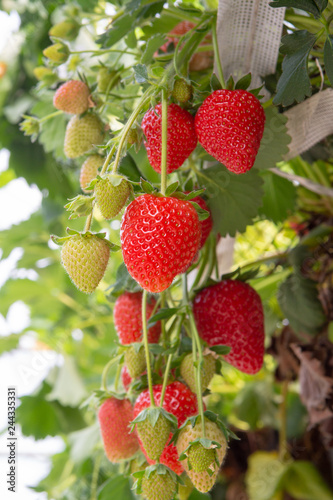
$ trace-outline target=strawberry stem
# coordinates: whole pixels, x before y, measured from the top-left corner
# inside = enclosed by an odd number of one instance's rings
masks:
[[[93,208],[90,214],[87,218],[84,230],[84,232],[86,232],[90,230],[93,216]]]
[[[52,113],[38,120],[40,124],[47,121],[48,120],[64,113],[64,111],[60,110],[57,111]]]
[[[168,108],[167,97],[165,88],[162,91],[162,137],[161,160],[161,191],[162,195],[165,195],[167,184],[167,130]]]
[[[111,161],[116,149],[116,147],[117,146],[113,145],[109,153],[106,158],[101,170],[101,171],[99,175],[103,176],[102,175],[106,172],[108,166]]]
[[[283,380],[281,388],[281,394],[282,398],[280,406],[280,421],[279,444],[279,457],[282,462],[285,462],[288,457],[287,444],[287,436],[286,432],[287,424],[287,406],[288,388],[289,384],[288,380]]]
[[[217,35],[217,31],[216,27],[217,19],[215,19],[212,26],[212,33],[213,45],[214,49],[215,61],[217,68],[220,82],[223,89],[226,89],[226,85],[223,73],[222,65],[221,63],[218,45]]]
[[[126,124],[123,129],[120,135],[120,139],[118,148],[114,164],[112,171],[113,174],[117,172],[118,167],[120,160],[124,144],[129,131],[134,123],[137,117],[140,113],[144,107],[150,100],[152,94],[154,90],[154,87],[149,87],[146,91],[141,98],[141,102],[139,102],[138,106],[135,108]]]
[[[199,412],[201,419],[203,437],[205,438],[205,429],[204,412],[202,394],[201,371],[203,364],[202,348],[199,336],[195,322],[192,309],[189,307],[189,316],[191,332],[193,337],[192,338],[196,341],[193,344],[193,355],[194,363],[196,360],[196,354],[195,345],[196,343],[196,347],[198,352],[198,359],[195,367],[196,377],[196,383],[198,406]]]
[[[111,359],[105,366],[102,373],[101,388],[106,392],[108,392],[107,383],[107,381],[108,373],[111,367],[114,363],[119,362],[121,355]]]
[[[165,370],[164,376],[162,389],[161,394],[160,402],[159,406],[162,408],[163,406],[164,398],[167,384],[170,368],[173,355],[174,354],[169,354]]]
[[[142,318],[143,336],[143,340],[145,351],[146,362],[147,368],[147,375],[149,391],[151,404],[152,407],[155,407],[155,403],[154,399],[152,383],[152,376],[150,362],[149,349],[148,338],[147,319],[146,315],[147,307],[147,290],[144,289],[142,299]]]

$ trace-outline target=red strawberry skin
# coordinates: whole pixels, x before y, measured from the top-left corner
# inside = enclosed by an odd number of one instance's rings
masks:
[[[99,410],[98,416],[102,438],[106,455],[111,462],[115,463],[130,458],[138,450],[139,446],[138,440],[135,432],[131,433],[129,425],[133,418],[133,408],[130,401],[126,399],[121,400],[111,397],[102,404]]]
[[[167,142],[167,173],[170,173],[179,168],[189,156],[195,148],[197,144],[197,139],[195,131],[193,116],[187,111],[175,104],[169,104],[168,109]],[[142,129],[146,137],[145,144],[149,161],[155,171],[161,173],[161,152],[162,136],[161,132],[162,128],[162,107],[159,103],[154,109],[150,109],[144,116],[142,122]]]
[[[128,391],[130,385],[132,381],[132,379],[129,373],[126,365],[125,364],[122,368],[121,373],[121,377],[122,381],[125,391]]]
[[[175,381],[167,386],[163,403],[163,408],[168,412],[176,416],[178,423],[178,428],[182,425],[188,417],[198,414],[197,399],[195,394],[191,392],[189,388],[179,381]],[[173,470],[176,474],[180,475],[184,470],[182,465],[179,461],[178,453],[176,447],[172,444],[165,447],[160,457],[160,462]],[[139,395],[134,406],[134,419],[143,409],[150,407],[150,398],[148,389],[147,389]],[[159,405],[161,395],[162,385],[155,385],[153,388],[154,400],[156,405]],[[141,448],[144,454],[145,451],[139,438]],[[149,463],[151,464],[156,463],[146,457]],[[172,433],[169,435],[171,440]]]
[[[202,235],[199,249],[201,249],[204,245],[212,229],[213,225],[213,220],[211,216],[211,215],[206,219],[201,221],[200,222],[202,231]],[[191,201],[196,203],[203,209],[211,213],[204,199],[199,196],[195,197],[196,198],[191,199]]]
[[[257,373],[263,365],[264,345],[264,318],[261,300],[256,291],[249,285],[240,281],[232,280],[226,280],[202,290],[195,298],[193,306],[193,311],[200,337],[211,346],[221,344],[231,346],[231,352],[224,357],[229,363],[244,373],[253,374]]]
[[[142,338],[142,292],[132,293],[126,292],[118,297],[115,303],[114,310],[114,323],[121,344],[125,345],[137,342],[141,342]],[[148,343],[157,343],[159,340],[161,332],[161,323],[158,322],[148,330]],[[147,302],[147,322],[151,316],[156,304],[156,300],[152,297]]]
[[[190,202],[170,197],[159,197],[146,194],[136,198],[127,208],[122,219],[121,232],[122,251],[125,264],[132,277],[145,289],[154,293],[161,292],[170,286],[175,276],[184,272],[191,263],[199,248],[201,237],[201,226],[196,211]]]
[[[227,169],[237,174],[244,173],[253,167],[263,134],[265,121],[264,111],[258,99],[252,94],[244,90],[217,90],[205,99],[197,113],[195,119],[195,128],[199,142],[209,154],[225,165]]]

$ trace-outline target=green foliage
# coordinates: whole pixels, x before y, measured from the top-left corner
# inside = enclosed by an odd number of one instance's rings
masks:
[[[274,0],[270,4],[271,7],[283,7],[299,9],[307,12],[313,15],[314,17],[319,18],[321,13],[327,6],[328,0]]]
[[[290,275],[281,285],[278,292],[278,300],[282,310],[295,332],[301,334],[302,332],[314,335],[322,328],[325,318],[322,306],[318,298],[318,291],[314,282],[305,278],[301,275],[296,273]]]
[[[296,203],[296,196],[297,192],[295,186],[288,180],[278,176],[273,173],[264,171],[262,175],[264,182],[264,189],[263,204],[259,211],[259,213],[276,223],[284,221],[287,217],[293,213]]]
[[[285,55],[282,66],[283,72],[278,82],[277,89],[277,93],[273,100],[275,105],[281,104],[284,106],[290,106],[294,101],[301,102],[312,94],[310,81],[307,70],[307,62],[310,51],[313,47],[316,41],[317,36],[303,30],[283,37],[280,52]]]
[[[208,200],[208,204],[211,211],[212,211],[215,231],[223,236],[227,234],[234,236],[237,231],[242,232],[258,213],[258,210],[262,203],[263,192],[262,187],[263,182],[258,175],[257,171],[253,169],[249,172],[241,175],[237,175],[230,172],[221,164],[217,164],[202,172],[198,172],[199,178],[206,188],[205,194]]]

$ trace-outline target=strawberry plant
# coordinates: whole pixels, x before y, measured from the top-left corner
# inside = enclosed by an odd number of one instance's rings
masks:
[[[22,298],[31,309],[32,327],[41,344],[63,355],[63,365],[56,366],[33,394],[22,396],[17,416],[23,433],[40,439],[59,434],[65,439],[67,449],[53,457],[52,472],[35,488],[53,498],[105,499],[111,495],[126,500],[138,498],[167,499],[332,500],[331,456],[332,438],[333,289],[332,285],[333,179],[331,130],[313,147],[299,147],[305,128],[325,106],[317,104],[324,94],[330,107],[333,66],[332,36],[333,6],[331,1],[296,0],[261,2],[276,19],[271,32],[283,31],[272,75],[246,71],[234,45],[236,69],[230,69],[225,60],[221,11],[215,1],[158,2],[71,0],[45,3],[34,28],[29,10],[20,12],[23,32],[33,43],[22,46],[21,77],[6,90],[0,126],[0,143],[10,151],[10,170],[0,174],[0,186],[18,175],[37,185],[44,195],[41,213],[0,237],[4,259],[9,254],[10,240],[24,249],[22,268],[34,271],[33,278],[11,278],[0,291],[0,312],[6,315],[13,297]],[[4,349],[18,346],[18,339],[11,335]],[[255,23],[246,35],[255,38],[259,29]],[[284,20],[276,21],[285,6]],[[246,56],[253,58],[250,43]]]

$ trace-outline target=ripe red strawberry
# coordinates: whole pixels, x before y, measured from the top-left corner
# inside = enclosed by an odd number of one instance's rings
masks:
[[[195,373],[195,368],[193,362],[193,358],[192,354],[187,354],[183,359],[180,366],[180,372],[182,377],[186,383],[193,392],[196,392]],[[215,373],[216,361],[214,357],[210,354],[203,356],[203,365],[201,368],[201,377],[202,391],[205,391]]]
[[[73,116],[67,125],[65,137],[64,151],[67,158],[77,158],[90,150],[95,145],[101,144],[104,136],[103,125],[99,118],[93,114],[87,114],[81,117],[77,115]]]
[[[110,252],[110,247],[107,241],[91,233],[73,235],[63,243],[61,253],[61,257],[63,265],[76,287],[83,292],[88,293],[92,293],[96,288],[103,277],[109,260]]]
[[[125,364],[122,368],[121,373],[121,377],[124,389],[126,390],[124,391],[128,391],[130,385],[132,381],[132,378],[129,373],[126,365]]]
[[[168,412],[172,414],[178,419],[178,428],[184,423],[187,417],[195,415],[198,411],[197,406],[197,396],[189,390],[185,385],[178,381],[175,381],[167,386],[163,403],[163,408]],[[183,470],[183,467],[178,458],[178,454],[174,444],[166,445],[160,457],[160,462],[166,465],[177,474],[181,474]],[[146,389],[138,397],[134,406],[134,419],[143,409],[150,407],[150,398],[148,389]],[[153,388],[154,400],[156,405],[159,405],[161,395],[162,385],[155,385]],[[144,447],[143,446],[139,439],[141,450],[145,453]],[[147,459],[150,464],[154,462],[149,459]],[[170,437],[171,439],[172,434],[171,432]]]
[[[201,225],[196,212],[190,202],[170,197],[159,197],[146,194],[136,198],[127,208],[122,220],[121,233],[122,252],[125,264],[132,277],[145,289],[154,293],[163,291],[170,286],[174,278],[185,271],[191,263],[199,248],[201,237]]]
[[[69,80],[58,88],[54,95],[53,99],[53,103],[54,107],[67,113],[72,114],[81,114],[85,112],[90,106],[89,95],[90,97],[90,90],[87,85],[83,82],[79,80]]]
[[[98,416],[103,443],[106,455],[111,462],[116,463],[123,460],[128,459],[138,450],[139,446],[138,440],[135,433],[130,433],[130,423],[133,418],[133,409],[131,403],[128,399],[121,400],[114,397],[109,397],[101,406],[98,413]]]
[[[107,174],[97,181],[94,187],[94,192],[97,205],[103,217],[108,220],[116,217],[125,205],[128,198],[131,192],[131,188],[129,182],[124,178],[118,175]]]
[[[105,158],[99,155],[90,155],[85,161],[82,165],[80,173],[80,185],[83,192],[87,193],[91,193],[93,191],[84,189],[90,184],[93,179],[95,179],[99,172],[99,168],[104,164]]]
[[[237,174],[244,173],[253,167],[264,129],[265,119],[264,111],[258,99],[252,94],[244,90],[215,90],[202,104],[195,117],[195,128],[199,142],[209,154],[225,165],[227,169]]]
[[[197,138],[195,132],[193,116],[187,111],[172,103],[168,105],[167,147],[167,173],[170,173],[179,168],[189,156],[195,148],[197,144]],[[146,138],[145,144],[149,161],[154,170],[161,173],[161,149],[162,143],[161,139],[162,121],[162,108],[160,103],[144,115],[141,126]]]
[[[263,365],[264,345],[264,322],[263,309],[260,297],[252,287],[240,281],[232,280],[226,280],[200,291],[194,300],[193,311],[200,336],[211,346],[221,344],[231,346],[231,352],[224,357],[228,362],[243,372],[253,374],[259,371]]]
[[[135,378],[142,374],[146,368],[146,361],[144,348],[140,347],[139,351],[137,351],[131,346],[130,348],[126,349],[125,354],[125,361],[130,377]]]
[[[193,463],[190,462],[192,469],[189,468],[188,459],[182,460],[183,465],[186,472],[194,485],[199,491],[204,493],[209,491],[215,483],[219,468],[215,462],[212,463],[209,468],[211,469],[212,475],[211,475],[205,470],[196,473],[195,469],[203,469],[207,462],[208,454],[201,449],[203,457],[200,457],[200,448],[198,449],[195,445],[194,452],[190,453],[190,457],[192,456]],[[176,444],[179,457],[187,449],[191,442],[203,437],[202,432],[201,420],[199,416],[194,428],[189,421],[180,432]],[[206,438],[221,445],[221,448],[215,448],[215,454],[219,463],[222,464],[224,458],[227,450],[227,442],[223,432],[220,429],[215,422],[205,418],[205,430]]]
[[[142,292],[130,293],[131,292],[126,292],[117,298],[114,307],[114,323],[121,344],[124,345],[142,341]],[[158,343],[161,332],[161,323],[158,322],[148,330],[148,343]],[[147,300],[146,316],[148,321],[156,305],[156,299],[152,297]]]
[[[202,231],[202,235],[200,244],[199,249],[201,249],[204,245],[212,229],[213,225],[213,220],[211,216],[211,214],[207,219],[200,221]],[[203,209],[211,213],[204,199],[199,196],[195,197],[196,198],[191,199],[191,201],[196,203]]]
[[[68,46],[64,43],[58,42],[48,47],[43,50],[43,55],[55,63],[61,64],[67,61],[68,57],[69,57],[70,53]]]
[[[175,479],[167,468],[160,473],[161,465],[157,469],[150,472],[148,467],[142,479],[141,486],[143,496],[148,500],[172,500],[175,496],[177,485]]]

